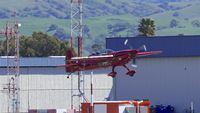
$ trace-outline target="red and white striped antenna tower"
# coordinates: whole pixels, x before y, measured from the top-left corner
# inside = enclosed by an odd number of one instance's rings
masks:
[[[20,78],[19,65],[20,67],[19,54],[19,38],[18,34],[19,32],[19,28],[21,25],[15,19],[14,21],[6,23],[6,27],[0,31],[0,35],[6,37],[6,43],[7,53],[6,52],[7,60],[7,76],[11,77],[6,85],[3,89],[8,91],[8,107],[7,112],[10,113],[11,113],[10,110],[13,113],[20,113],[20,86],[19,82]],[[10,46],[12,43],[12,39],[14,39],[14,53],[11,52]],[[12,16],[16,17],[16,13],[15,10]],[[11,58],[12,60],[12,65],[11,62]],[[13,75],[15,76],[12,76]],[[10,107],[11,106],[13,107]]]

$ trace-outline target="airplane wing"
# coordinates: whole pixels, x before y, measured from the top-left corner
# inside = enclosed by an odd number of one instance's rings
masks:
[[[104,55],[100,56],[93,56],[79,57],[73,57],[69,60],[71,61],[75,61],[88,60],[95,60],[105,58],[113,58],[113,55]]]
[[[57,66],[59,67],[66,67],[77,66],[77,64],[66,64],[62,65]]]
[[[66,61],[70,63],[68,64],[60,65],[57,67],[66,67],[77,66],[77,63],[71,63],[74,62],[78,62],[93,61],[104,60],[109,58],[113,58],[113,55],[104,55],[100,56],[93,56],[79,57],[73,57],[69,60]]]
[[[163,51],[151,51],[147,52],[139,52],[135,55],[138,56],[145,56],[157,54],[159,54]]]

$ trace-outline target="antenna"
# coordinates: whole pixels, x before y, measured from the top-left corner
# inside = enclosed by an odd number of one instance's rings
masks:
[[[83,0],[71,0],[71,48],[77,46],[78,57],[82,56],[82,52],[83,30]],[[78,94],[74,94],[73,81],[73,75],[71,75],[71,109],[74,109],[74,102],[75,97],[77,97],[79,98],[78,103],[78,108],[80,112],[80,106],[81,102],[86,101],[88,100],[85,97],[84,87],[84,83],[85,79],[83,74],[82,72],[78,72]],[[74,40],[75,39],[77,40]],[[75,42],[76,41],[78,42]],[[78,45],[75,45],[76,44]]]

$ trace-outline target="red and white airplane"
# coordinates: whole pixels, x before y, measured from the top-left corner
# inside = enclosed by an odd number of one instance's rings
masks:
[[[142,51],[141,48],[139,49],[130,49],[118,51],[111,51],[109,50],[105,53],[104,53],[97,55],[92,55],[84,57],[75,57],[72,51],[73,50],[70,50],[66,51],[65,65],[65,69],[67,73],[71,73],[88,70],[92,70],[102,68],[112,67],[112,72],[108,74],[108,76],[115,77],[117,74],[116,70],[115,72],[115,67],[120,66],[125,67],[123,68],[127,69],[127,75],[132,76],[137,72],[134,70],[129,69],[126,65],[128,63],[133,59],[134,59],[137,57],[150,55],[157,54],[161,53],[161,51],[152,51],[146,52],[148,51]],[[147,47],[143,46],[143,50],[146,50],[146,48]]]

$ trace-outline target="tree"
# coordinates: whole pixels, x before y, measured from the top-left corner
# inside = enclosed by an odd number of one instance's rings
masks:
[[[36,45],[32,42],[34,42],[34,40],[31,36],[29,37],[23,36],[21,37],[20,38],[20,55],[24,57],[27,57],[36,56],[36,50],[34,49],[34,45]]]
[[[54,37],[53,37],[41,32],[34,32],[31,37],[28,37],[24,39],[24,43],[22,39],[21,42],[21,52],[20,50],[21,56],[34,56],[41,57],[52,56],[65,55],[65,52],[68,48],[69,50],[69,43],[66,41],[62,41]],[[26,54],[23,54],[24,53]]]
[[[6,51],[5,44],[6,46],[5,41],[1,40],[0,40],[0,56],[2,56],[6,54]]]
[[[35,32],[31,35],[33,36],[21,36],[20,39],[20,56],[25,57],[41,57],[52,56],[56,56],[65,55],[65,52],[70,48],[69,45],[68,41],[62,41],[58,39],[41,32]],[[6,40],[1,42],[0,43],[0,44],[4,46],[0,46],[0,55],[6,55],[5,50],[6,52]],[[10,50],[11,50],[10,54],[13,55],[14,53],[14,46],[10,46]],[[10,44],[13,45],[15,44]]]
[[[9,53],[7,53],[7,40],[5,39],[6,40],[1,40],[0,43],[0,56],[4,56],[8,54],[9,55],[14,55],[15,49],[14,48],[15,40],[12,38],[10,38],[9,41]]]
[[[155,27],[154,20],[153,20],[149,18],[145,18],[147,19],[143,18],[140,22],[139,27],[138,25],[139,36],[154,36],[155,34]]]

